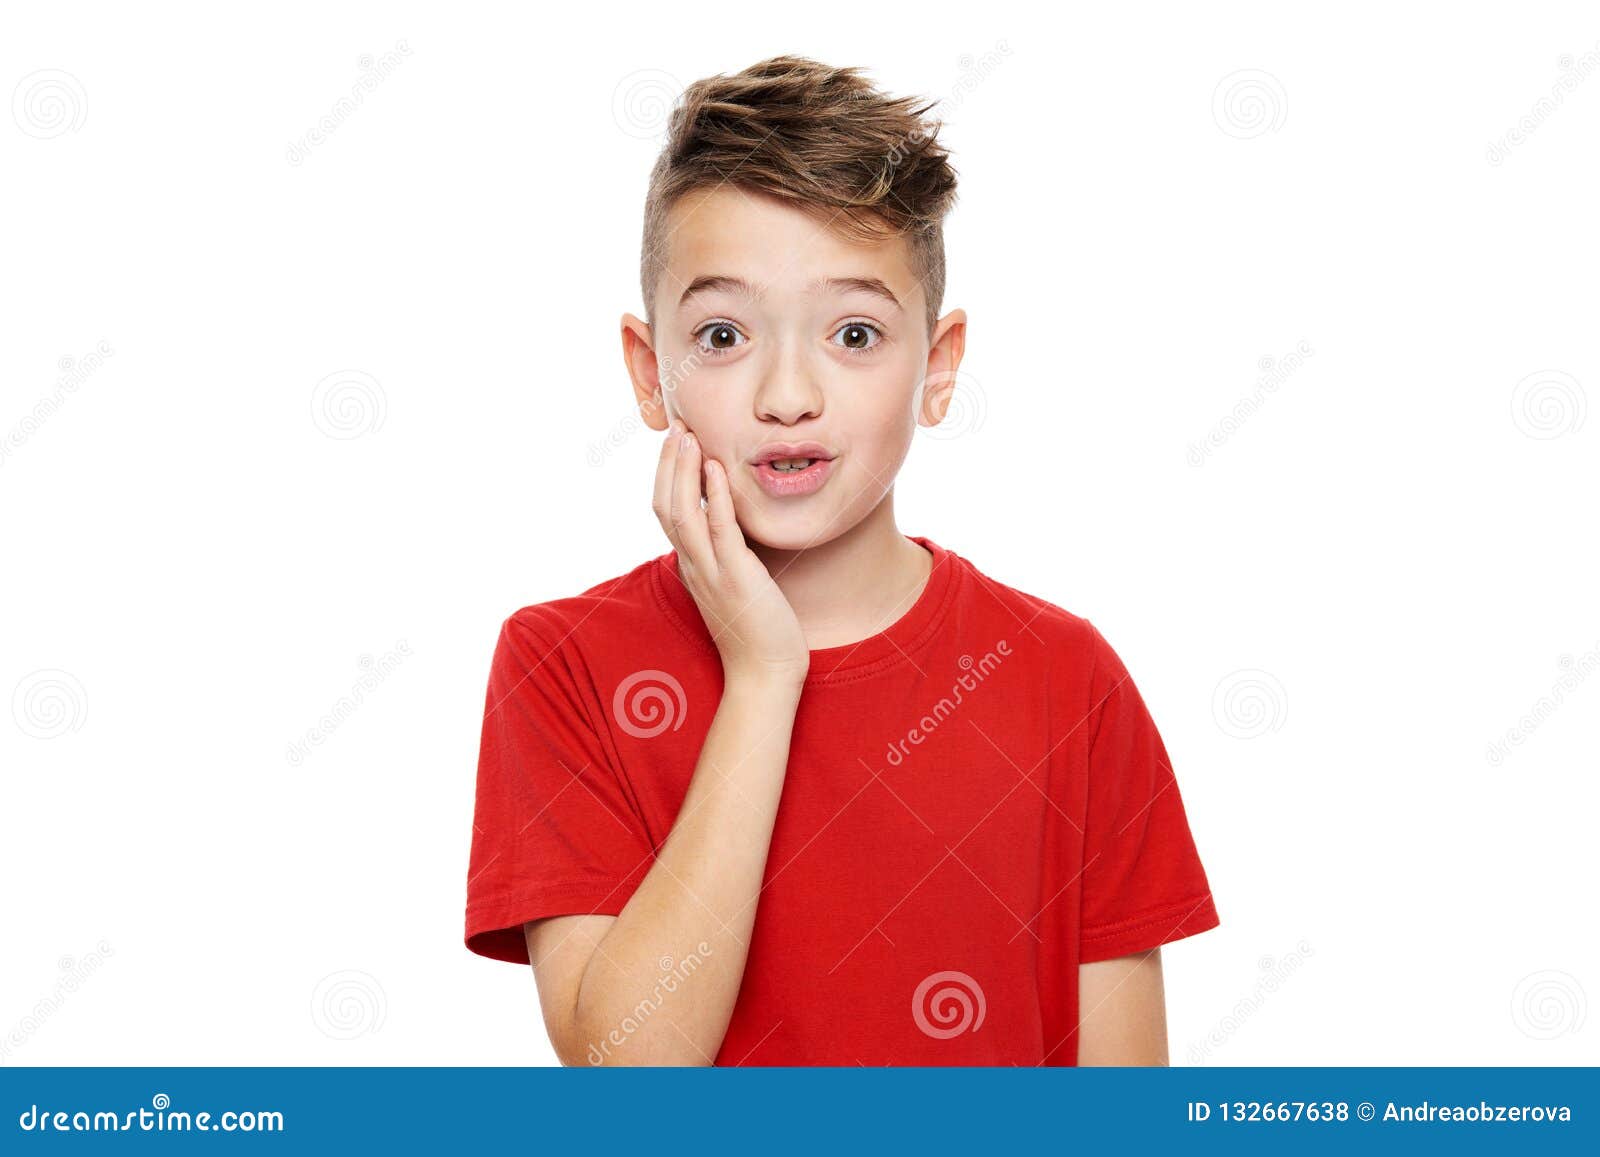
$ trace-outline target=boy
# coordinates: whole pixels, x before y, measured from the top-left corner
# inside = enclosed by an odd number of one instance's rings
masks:
[[[965,313],[938,314],[945,284],[940,223],[954,202],[955,171],[909,99],[887,99],[850,70],[785,55],[689,86],[675,110],[647,200],[641,279],[648,321],[624,315],[622,343],[636,398],[651,429],[664,430],[653,507],[673,550],[576,596],[522,608],[503,623],[487,694],[467,892],[466,947],[486,957],[533,965],[546,1029],[563,1064],[738,1065],[1167,1064],[1159,945],[1219,924],[1162,741],[1125,667],[1091,622],[989,579],[953,550],[896,530],[892,484],[917,426],[940,421],[964,350]]]

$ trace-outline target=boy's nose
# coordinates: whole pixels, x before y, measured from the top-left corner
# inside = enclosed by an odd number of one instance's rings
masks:
[[[822,392],[806,366],[796,358],[785,356],[764,376],[756,397],[756,414],[759,419],[777,421],[789,426],[804,419],[820,417],[823,407]]]

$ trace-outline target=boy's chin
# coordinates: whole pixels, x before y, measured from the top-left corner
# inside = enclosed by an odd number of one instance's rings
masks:
[[[741,530],[752,545],[758,544],[773,550],[800,551],[816,548],[839,536],[846,528],[832,512],[819,510],[812,512],[763,511],[753,517],[740,518]]]

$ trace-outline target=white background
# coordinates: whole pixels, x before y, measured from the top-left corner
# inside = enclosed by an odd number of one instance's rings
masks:
[[[1420,14],[1371,3],[1292,15],[1273,4],[1065,11],[1001,4],[794,7],[277,5],[254,12],[70,4],[7,8],[0,43],[0,197],[0,518],[1,1064],[548,1064],[531,971],[469,955],[461,940],[473,781],[488,664],[501,619],[521,605],[575,593],[668,549],[648,506],[657,435],[633,431],[617,319],[642,309],[636,276],[643,196],[669,102],[683,84],[787,51],[865,68],[887,91],[942,100],[962,198],[947,226],[950,307],[971,316],[954,436],[920,436],[896,490],[901,528],[961,552],[991,576],[1094,620],[1133,671],[1171,752],[1224,924],[1165,950],[1173,1064],[1596,1064],[1600,944],[1593,913],[1600,695],[1595,496],[1600,493],[1600,216],[1600,23],[1591,4],[1508,5]],[[285,751],[402,642],[411,654],[298,766]],[[292,164],[288,152],[399,41],[411,50],[350,116]],[[368,377],[330,412],[313,405],[350,370]],[[1302,342],[1313,351],[1267,391],[1257,385]]]

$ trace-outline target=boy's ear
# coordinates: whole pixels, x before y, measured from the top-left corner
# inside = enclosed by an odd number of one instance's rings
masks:
[[[623,354],[641,416],[650,429],[664,432],[670,421],[658,373],[657,359],[650,326],[632,314],[626,313],[621,318]]]
[[[959,366],[963,356],[967,318],[964,311],[957,308],[938,321],[933,334],[924,380],[917,394],[915,420],[919,426],[936,426],[944,419],[957,386]]]

